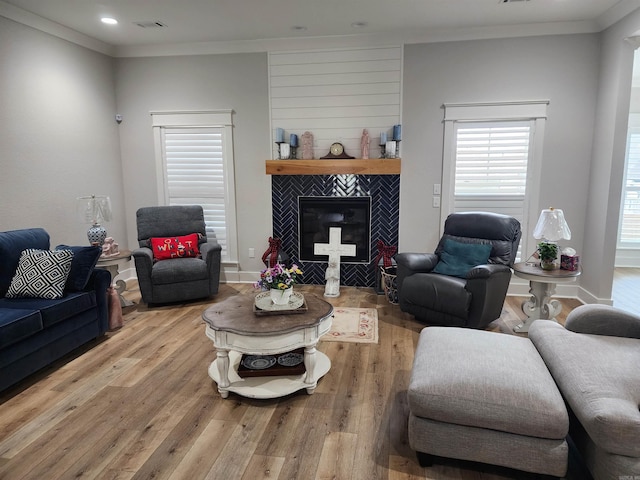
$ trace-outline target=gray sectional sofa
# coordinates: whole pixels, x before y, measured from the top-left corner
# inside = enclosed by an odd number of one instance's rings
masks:
[[[554,322],[546,320],[537,320],[530,326],[529,337],[542,357],[566,402],[570,415],[570,436],[576,445],[595,480],[609,479],[614,480],[640,478],[640,317],[603,305],[584,305],[573,310],[568,316],[564,327]]]
[[[9,291],[23,252],[28,249],[39,251],[50,251],[50,237],[42,227],[4,232],[0,232],[0,391],[4,390],[91,340],[104,334],[108,328],[107,289],[111,282],[111,276],[107,270],[93,268],[101,252],[98,247],[81,247],[58,246],[58,250],[72,251],[73,255],[69,273],[60,298],[46,298],[29,295],[12,296]],[[46,282],[41,278],[30,274],[25,276],[24,286],[29,287],[45,286]],[[44,278],[49,275],[45,266],[40,264]]]
[[[534,473],[560,477],[565,475],[568,463],[567,434],[576,446],[594,480],[635,480],[640,478],[640,317],[604,305],[582,305],[569,314],[564,327],[551,320],[535,320],[529,330],[529,338],[471,329],[444,327],[427,327],[421,331],[408,390],[409,417],[408,428],[409,444],[417,453],[421,465],[428,466],[439,456],[499,465]]]

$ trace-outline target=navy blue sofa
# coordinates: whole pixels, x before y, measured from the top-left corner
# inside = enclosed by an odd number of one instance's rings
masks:
[[[42,298],[6,298],[23,249],[50,250],[50,237],[44,229],[34,228],[0,233],[0,391],[4,390],[91,340],[103,335],[108,329],[107,289],[111,282],[111,274],[103,269],[93,269],[94,264],[81,266],[84,277],[81,283],[84,289],[66,288],[62,298],[53,300]],[[82,247],[68,247],[72,250],[82,251]],[[76,266],[72,263],[72,275]]]

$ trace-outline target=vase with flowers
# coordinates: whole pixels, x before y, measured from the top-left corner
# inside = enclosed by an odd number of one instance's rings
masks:
[[[295,263],[289,268],[277,262],[274,266],[265,269],[261,271],[259,280],[255,282],[254,287],[264,290],[269,290],[272,302],[277,305],[284,305],[288,304],[291,295],[293,291],[293,285],[298,282],[298,277],[303,273]]]

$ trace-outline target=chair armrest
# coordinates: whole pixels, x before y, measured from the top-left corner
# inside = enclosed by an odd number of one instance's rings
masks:
[[[503,272],[507,272],[511,273],[511,270],[509,266],[498,264],[486,264],[482,265],[479,265],[473,268],[468,272],[466,277],[468,280],[475,279],[484,279],[489,278],[493,275]]]
[[[565,324],[565,328],[574,332],[579,333],[623,337],[640,339],[640,317],[636,315],[620,310],[610,306],[597,304],[581,305],[568,314]]]
[[[471,301],[469,308],[468,320],[466,326],[472,328],[484,328],[492,321],[500,317],[511,277],[513,272],[508,266],[499,264],[488,264],[475,267],[467,274],[465,289],[471,293]]]
[[[151,265],[153,262],[153,253],[151,249],[147,247],[141,247],[132,251],[132,255],[135,259],[139,259],[142,261],[148,261]]]
[[[395,258],[398,268],[402,267],[404,269],[408,272],[415,273],[423,272],[424,273],[430,272],[438,262],[438,256],[433,253],[398,253]]]
[[[209,264],[213,261],[215,257],[220,257],[222,247],[217,241],[213,240],[208,240],[207,242],[200,244],[199,248],[203,259]]]
[[[201,244],[200,247],[201,254],[207,265],[209,273],[209,289],[212,296],[218,292],[220,279],[221,265],[221,253],[222,247],[216,240],[210,240]]]
[[[400,296],[404,279],[416,273],[428,273],[434,268],[438,261],[437,255],[430,253],[400,253],[395,256],[397,266],[396,277],[396,282],[399,296]]]
[[[145,301],[149,302],[153,298],[152,289],[151,277],[153,265],[153,253],[151,249],[146,247],[141,247],[132,251],[132,256],[134,260],[137,278],[142,297]]]

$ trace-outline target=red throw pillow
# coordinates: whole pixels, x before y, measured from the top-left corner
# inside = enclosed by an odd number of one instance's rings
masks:
[[[174,258],[195,257],[199,255],[198,240],[198,234],[194,233],[189,235],[178,237],[156,238],[151,238],[151,243],[153,254],[155,260],[161,260]]]

